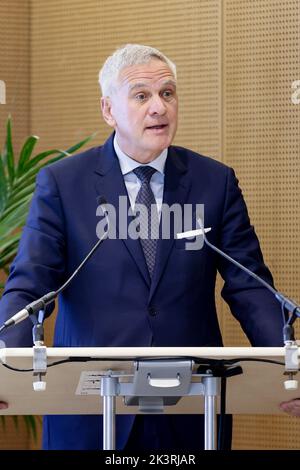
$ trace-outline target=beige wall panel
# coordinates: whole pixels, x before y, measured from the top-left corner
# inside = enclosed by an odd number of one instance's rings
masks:
[[[300,47],[300,4],[298,0],[225,0],[223,21],[224,35],[223,49],[224,53],[223,61],[224,65],[223,86],[224,106],[223,110],[224,162],[235,168],[247,201],[250,215],[259,235],[266,260],[275,276],[277,288],[300,300],[300,224],[299,209],[300,191],[299,187],[300,167],[299,163],[300,151],[299,141],[300,107],[291,102],[292,82],[300,77],[299,53]],[[288,448],[300,448],[299,420],[282,417],[236,417],[234,431],[234,447],[247,449]],[[226,316],[223,321],[226,345],[244,344],[245,340],[234,320]]]
[[[300,3],[296,0],[281,2],[277,0],[253,1],[235,1],[225,0],[224,5],[224,77],[223,84],[224,106],[224,161],[235,168],[247,201],[251,219],[255,225],[260,238],[265,257],[274,275],[277,287],[292,296],[299,299],[300,250],[299,245],[299,187],[298,183],[300,174],[299,157],[299,121],[300,107],[293,104],[291,100],[292,89],[290,84],[300,76],[299,56],[300,36],[299,26],[300,16]],[[230,344],[239,342],[240,334],[234,321],[230,319],[226,323],[225,339]]]
[[[30,79],[30,4],[29,0],[1,0],[0,5],[0,31],[1,36],[0,59],[0,80],[4,81],[6,86],[6,104],[0,104],[0,145],[1,151],[3,145],[6,132],[5,126],[8,115],[11,114],[13,119],[13,134],[16,151],[18,151],[25,138],[29,132],[30,126],[30,97],[29,93]]]
[[[30,4],[29,0],[0,0],[0,33],[1,37],[0,56],[0,80],[4,81],[6,86],[6,104],[0,104],[0,149],[2,150],[4,143],[6,132],[6,121],[9,114],[11,114],[13,121],[13,142],[16,155],[28,134],[30,130],[30,97],[29,93],[30,83]],[[28,448],[29,442],[29,437],[22,419],[23,418],[19,418],[19,426],[17,431],[12,419],[7,416],[5,427],[0,423],[0,449],[24,449]]]
[[[32,0],[32,79],[31,84],[33,116],[32,125],[34,132],[41,136],[43,147],[56,145],[65,146],[97,130],[99,134],[95,142],[100,143],[109,135],[110,129],[103,123],[100,115],[97,77],[99,68],[107,56],[118,46],[128,42],[145,43],[160,48],[176,62],[178,66],[180,100],[180,123],[176,142],[215,156],[220,157],[221,152],[220,129],[220,61],[218,53],[220,49],[220,5],[218,0],[191,0],[183,3],[179,0],[151,1],[111,0],[54,0],[47,2]]]
[[[234,417],[233,448],[236,450],[277,450],[284,449],[299,450],[299,444],[300,422],[299,418],[287,416],[268,416],[260,415],[251,417],[239,415]]]

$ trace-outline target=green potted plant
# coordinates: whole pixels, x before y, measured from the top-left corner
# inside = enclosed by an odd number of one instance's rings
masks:
[[[89,136],[66,150],[55,149],[49,150],[33,155],[34,149],[40,137],[32,135],[27,138],[21,150],[18,158],[15,157],[12,140],[12,124],[11,117],[8,117],[6,128],[6,137],[2,153],[0,153],[0,270],[1,280],[5,278],[9,272],[9,266],[16,254],[21,235],[22,229],[27,217],[28,211],[35,187],[35,182],[38,171],[43,167],[68,156],[77,151],[92,139],[94,135]],[[36,421],[34,416],[23,416],[28,431],[36,439]],[[4,288],[4,282],[0,282],[0,298]],[[16,427],[18,427],[18,416],[13,416]],[[1,416],[2,423],[5,428],[5,417]]]

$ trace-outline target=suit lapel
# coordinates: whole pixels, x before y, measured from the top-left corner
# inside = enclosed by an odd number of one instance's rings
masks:
[[[130,204],[123,176],[120,167],[119,162],[114,150],[113,143],[114,133],[110,137],[101,148],[99,157],[95,171],[95,185],[98,196],[104,196],[107,202],[115,208],[116,212],[116,233],[118,238],[120,232],[119,209],[119,196],[123,196],[123,200],[127,201],[127,210],[130,206]],[[122,240],[125,244],[130,254],[137,265],[147,285],[150,286],[150,278],[143,251],[139,240],[134,240],[128,237]],[[128,224],[134,219],[126,214],[124,217],[126,231],[127,230]]]
[[[183,206],[187,198],[190,189],[191,181],[188,175],[187,168],[180,155],[173,147],[170,147],[168,151],[168,155],[166,163],[165,176],[163,203],[170,207],[176,203]],[[159,238],[157,246],[156,261],[150,290],[149,301],[150,301],[156,289],[160,279],[166,266],[167,261],[170,255],[175,240],[174,227],[171,223],[170,237],[166,239]],[[160,233],[162,228],[160,223]]]
[[[112,205],[116,211],[116,233],[118,238],[120,229],[118,213],[119,209],[119,196],[123,196],[127,201],[127,208],[130,208],[130,204],[123,176],[120,169],[119,162],[113,147],[113,142],[114,134],[112,134],[100,150],[100,153],[95,170],[95,186],[98,196],[104,196],[108,203]],[[166,164],[163,203],[169,206],[169,207],[176,203],[183,206],[187,198],[191,183],[185,163],[178,152],[173,147],[169,147]],[[170,237],[166,239],[159,239],[157,246],[156,261],[152,281],[151,281],[140,241],[127,237],[122,239],[150,290],[149,299],[153,296],[164,270],[174,242],[174,227],[171,225]],[[127,220],[126,229],[133,218],[126,215]]]

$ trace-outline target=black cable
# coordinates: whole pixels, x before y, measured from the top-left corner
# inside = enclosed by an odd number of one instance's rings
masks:
[[[225,430],[226,408],[226,389],[227,381],[226,377],[222,377],[221,380],[221,385],[220,406],[220,412],[218,426],[218,437],[217,450],[224,450],[225,436]]]
[[[10,370],[18,372],[33,372],[33,369],[18,369],[8,365],[9,364],[2,363],[2,366]]]
[[[226,365],[236,364],[238,362],[261,362],[273,364],[278,365],[285,365],[285,363],[280,361],[277,361],[269,359],[254,358],[250,358],[240,357],[242,358],[238,358],[231,360],[227,360],[223,363]]]
[[[225,366],[233,365],[239,362],[260,362],[269,363],[277,365],[285,365],[285,362],[276,361],[268,359],[252,358],[247,358],[243,357],[239,358],[223,360],[205,358],[185,357],[180,357],[181,360],[193,360],[196,364],[206,366],[221,364]],[[159,360],[164,361],[162,360],[179,359],[174,357],[166,358],[156,357],[140,358],[108,358],[76,357],[69,357],[69,358],[51,363],[47,365],[47,368],[70,362],[106,362],[114,360],[114,361],[125,362],[132,360],[138,361],[145,360],[151,360],[155,361]],[[10,370],[18,372],[33,372],[33,369],[18,369],[1,362],[2,366]]]
[[[102,210],[106,220],[107,226],[107,231],[103,233],[101,237],[92,248],[83,260],[62,286],[55,291],[51,291],[44,295],[40,298],[34,301],[29,304],[24,308],[4,322],[0,327],[0,333],[5,329],[14,325],[24,320],[29,316],[34,315],[38,312],[42,310],[44,311],[47,305],[53,302],[57,298],[59,294],[67,288],[74,278],[81,270],[103,241],[108,237],[109,233],[109,222],[108,213],[105,207],[106,201],[102,195],[99,199],[99,206],[102,206]]]

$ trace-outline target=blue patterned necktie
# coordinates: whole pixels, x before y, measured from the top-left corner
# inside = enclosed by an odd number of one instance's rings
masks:
[[[155,262],[156,250],[158,234],[159,221],[156,203],[154,195],[150,186],[150,180],[152,176],[156,171],[155,169],[149,166],[140,166],[133,170],[133,171],[139,179],[141,183],[141,187],[136,198],[135,204],[143,205],[145,210],[140,211],[139,216],[140,223],[139,228],[139,233],[140,241],[142,246],[150,276],[152,278]],[[152,214],[151,211],[151,205],[152,207]]]

